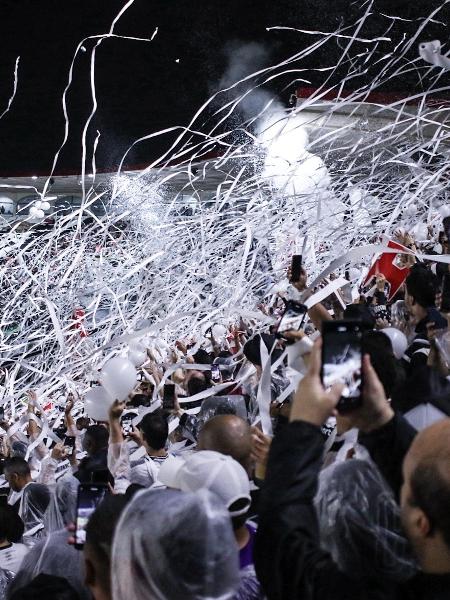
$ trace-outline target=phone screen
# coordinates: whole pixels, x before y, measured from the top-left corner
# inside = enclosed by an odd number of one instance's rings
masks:
[[[324,323],[323,330],[322,359],[322,380],[326,389],[337,383],[344,383],[344,388],[337,409],[342,411],[354,409],[361,405],[362,399],[362,333],[360,324],[347,321],[333,321]]]
[[[81,549],[85,543],[86,537],[86,527],[90,517],[98,505],[105,496],[107,488],[105,485],[93,484],[80,484],[78,491],[76,518],[75,545],[76,549]]]
[[[283,333],[290,330],[299,330],[304,322],[306,310],[306,307],[296,302],[290,301],[287,304],[285,311],[279,323],[277,331],[277,337],[283,337]]]
[[[302,255],[293,255],[292,258],[290,282],[298,282],[302,274]]]
[[[126,436],[130,434],[132,432],[133,428],[132,422],[136,415],[134,414],[129,414],[131,415],[127,415],[123,416],[121,422],[123,434]]]
[[[163,402],[162,404],[164,409],[169,410],[173,410],[175,407],[175,385],[170,383],[164,383]]]
[[[219,382],[221,379],[220,368],[218,364],[212,364],[211,367],[211,377],[212,381],[217,382]]]
[[[75,447],[75,437],[73,436],[65,436],[64,439],[64,446],[66,447],[69,454],[72,454]]]

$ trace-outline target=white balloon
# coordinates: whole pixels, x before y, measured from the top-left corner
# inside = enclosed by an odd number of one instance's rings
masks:
[[[395,357],[398,359],[402,358],[407,348],[408,344],[407,339],[404,333],[397,329],[392,327],[388,327],[381,330],[391,341]]]
[[[45,211],[50,209],[50,203],[46,201],[43,201],[40,208]]]
[[[413,233],[415,238],[419,241],[424,241],[428,239],[428,228],[426,223],[422,222],[419,222],[413,227],[412,232]]]
[[[37,209],[41,209],[42,207],[42,202],[40,201],[36,201],[34,205]]]
[[[119,357],[114,357],[107,362],[101,371],[100,380],[103,386],[106,390],[114,399],[121,400],[125,400],[136,385],[137,375],[134,365],[127,358]]]
[[[44,211],[41,209],[37,209],[35,214],[36,218],[43,219],[45,215]]]
[[[349,272],[349,277],[352,282],[356,280],[361,276],[361,272],[358,268],[354,267],[350,267]]]
[[[32,206],[29,210],[29,215],[33,217],[36,217],[39,212],[39,209],[34,206]]]
[[[445,217],[450,216],[450,205],[446,204],[445,204],[440,207],[439,207],[438,211],[442,217]]]
[[[88,391],[85,397],[85,409],[88,416],[97,421],[108,421],[109,415],[109,410],[114,401],[114,400],[102,386],[95,386]]]
[[[414,203],[410,203],[404,210],[404,214],[411,217],[416,215],[417,213],[417,205]]]
[[[147,356],[146,352],[140,351],[139,349],[135,348],[130,348],[129,352],[128,353],[128,358],[131,363],[136,367],[140,367],[146,360]]]

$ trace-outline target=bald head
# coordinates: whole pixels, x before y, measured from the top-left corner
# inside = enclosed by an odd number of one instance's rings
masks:
[[[440,465],[444,461],[447,467],[442,475],[450,478],[450,419],[443,419],[421,431],[415,438],[409,450],[408,455],[414,460],[418,462],[432,462]]]
[[[251,464],[251,431],[249,426],[244,420],[237,416],[233,415],[218,415],[206,422],[200,432],[197,446],[199,450],[213,450],[232,457],[237,461],[249,472]]]
[[[407,510],[408,506],[420,509],[428,520],[428,536],[432,536],[436,531],[440,534],[446,546],[450,551],[450,512],[448,508],[450,504],[450,419],[444,419],[420,432],[414,440],[405,459],[404,466],[404,488],[402,496],[402,509]]]

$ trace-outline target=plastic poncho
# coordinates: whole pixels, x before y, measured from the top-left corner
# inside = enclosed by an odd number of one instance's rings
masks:
[[[77,494],[79,485],[79,481],[71,474],[67,474],[59,479],[54,489],[51,493],[50,502],[44,514],[43,519],[46,534],[63,529],[69,524],[74,522],[76,514]]]
[[[6,600],[7,596],[6,591],[9,585],[13,580],[15,575],[11,572],[0,568],[0,600]]]
[[[166,489],[155,490],[146,490],[137,494],[125,510],[118,525],[114,538],[112,557],[112,578],[113,600],[181,600],[232,599],[239,582],[238,552],[228,513],[218,498],[206,489],[195,494]]]
[[[28,584],[41,573],[65,578],[80,596],[80,600],[92,600],[89,590],[84,586],[85,574],[83,553],[68,544],[68,532],[64,530],[51,534],[45,539],[39,541],[24,558],[21,567],[8,591],[8,598],[16,590]]]
[[[352,459],[339,463],[335,463],[323,470],[320,475],[319,486],[315,501],[319,520],[321,543],[322,547],[330,553],[342,572],[355,579],[364,578],[386,579],[395,582],[405,581],[415,574],[416,566],[409,543],[401,529],[399,508],[395,501],[393,493],[374,464],[364,460]]]
[[[24,538],[24,543],[32,543],[32,541],[41,535],[43,528],[43,518],[50,501],[50,491],[48,487],[42,484],[32,482],[24,488],[20,499],[19,514],[23,521],[25,529]]]

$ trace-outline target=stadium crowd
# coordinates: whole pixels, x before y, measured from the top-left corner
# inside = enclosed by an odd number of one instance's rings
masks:
[[[87,600],[316,599],[450,599],[450,390],[447,336],[449,266],[446,262],[420,261],[398,252],[406,280],[394,291],[388,274],[381,272],[352,299],[339,290],[312,306],[304,304],[318,289],[309,290],[307,270],[289,271],[284,292],[266,297],[260,307],[261,321],[243,318],[233,323],[216,323],[202,336],[179,340],[166,354],[150,350],[139,371],[141,378],[127,399],[113,401],[107,422],[93,420],[84,409],[83,398],[68,392],[63,405],[46,408],[35,391],[28,391],[22,411],[14,415],[9,405],[3,405],[0,496],[0,599]],[[356,372],[357,390],[350,403],[346,378],[324,381],[324,363],[340,344],[339,332],[350,332],[359,367]],[[434,247],[437,256],[450,252],[446,234],[442,231]],[[414,250],[414,240],[400,232],[398,241]],[[294,314],[291,327],[280,327],[287,310]]]

